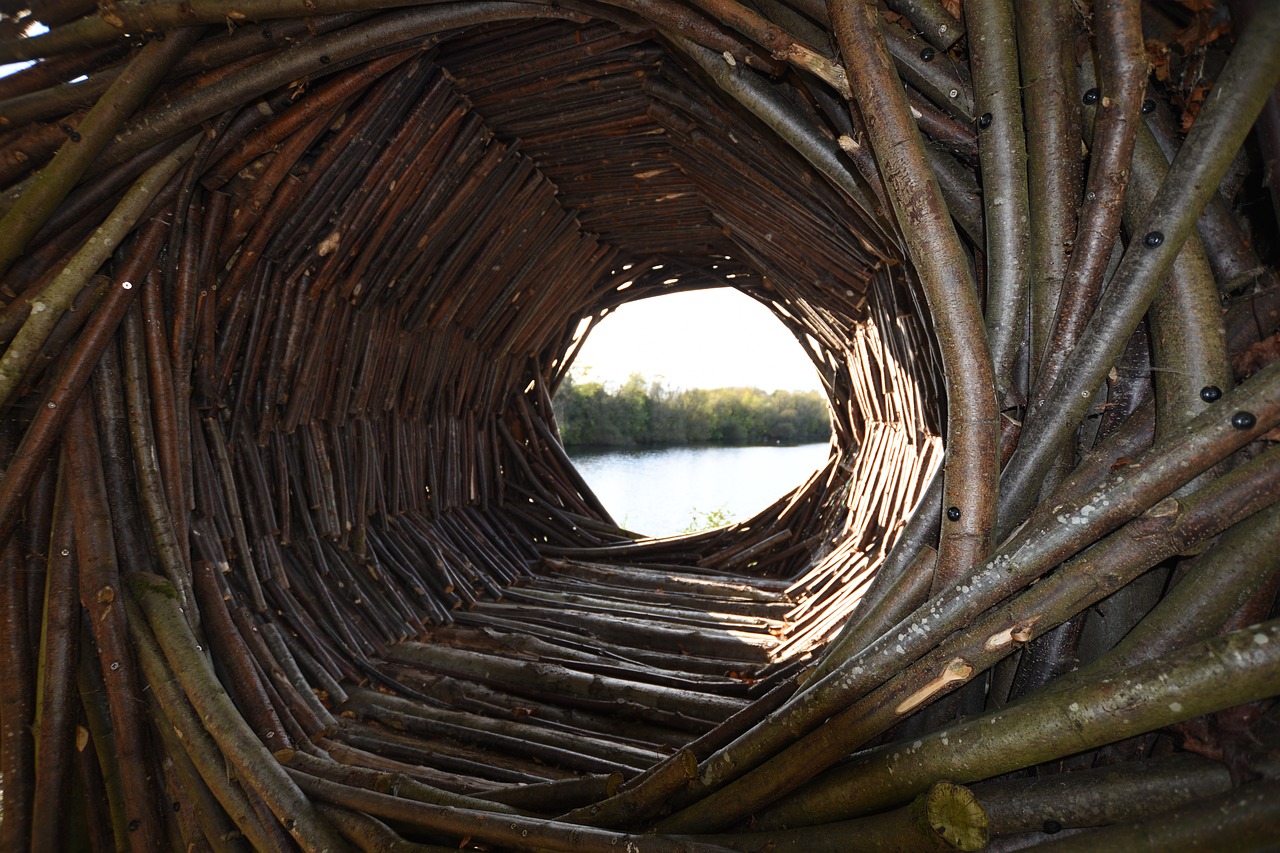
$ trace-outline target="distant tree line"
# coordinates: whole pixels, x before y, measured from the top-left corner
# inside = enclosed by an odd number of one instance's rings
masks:
[[[830,420],[826,400],[818,391],[768,393],[755,388],[736,388],[669,390],[657,381],[649,381],[635,373],[620,388],[608,389],[601,382],[577,381],[567,376],[555,395],[554,408],[564,445],[631,446],[713,443],[730,444],[795,443],[827,440],[830,435]]]

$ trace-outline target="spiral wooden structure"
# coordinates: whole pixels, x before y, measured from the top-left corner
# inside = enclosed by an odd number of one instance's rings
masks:
[[[1275,282],[1280,10],[1275,4],[1138,2],[854,0],[451,0],[420,5],[372,0],[38,0],[5,7],[0,62],[36,61],[0,81],[0,406],[2,849],[766,851],[1066,848],[1260,850],[1280,839],[1280,448],[1280,293]],[[563,451],[550,401],[594,323],[631,299],[732,286],[769,308],[815,362],[831,403],[833,437],[827,466],[754,518],[719,530],[655,540],[618,528]],[[1169,79],[1168,45],[1205,77],[1200,89]]]

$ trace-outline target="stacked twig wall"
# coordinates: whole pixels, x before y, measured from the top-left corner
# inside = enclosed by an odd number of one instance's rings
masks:
[[[346,1],[41,2],[0,18],[0,61],[37,60],[0,81],[0,460],[0,775],[0,849],[533,850],[1011,849],[1039,844],[1255,850],[1278,840],[1280,496],[1276,177],[1280,15],[1274,4],[923,2],[465,2],[412,6]],[[826,465],[754,518],[718,530],[654,540],[618,527],[561,447],[551,400],[598,321],[625,302],[706,287],[735,287],[771,310],[815,363],[830,401],[833,437]]]

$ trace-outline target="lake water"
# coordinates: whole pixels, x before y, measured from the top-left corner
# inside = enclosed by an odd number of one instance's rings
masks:
[[[568,448],[569,454],[581,474],[620,526],[649,536],[663,536],[681,533],[696,519],[700,521],[709,513],[720,509],[729,514],[726,522],[746,520],[810,477],[828,458],[829,446],[826,442],[791,446],[722,447],[710,446],[608,451]]]

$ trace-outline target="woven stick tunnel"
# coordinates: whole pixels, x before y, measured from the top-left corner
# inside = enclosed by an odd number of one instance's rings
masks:
[[[420,5],[362,0],[32,0],[3,7],[0,62],[34,61],[0,81],[0,572],[0,850],[964,850],[1110,844],[1117,849],[1260,849],[1280,839],[1280,448],[1280,291],[1277,287],[1280,7],[1271,2],[855,0],[461,0]],[[551,400],[595,324],[627,301],[730,286],[770,309],[814,362],[829,400],[833,435],[826,465],[754,518],[716,530],[653,540],[619,528],[564,453]]]

